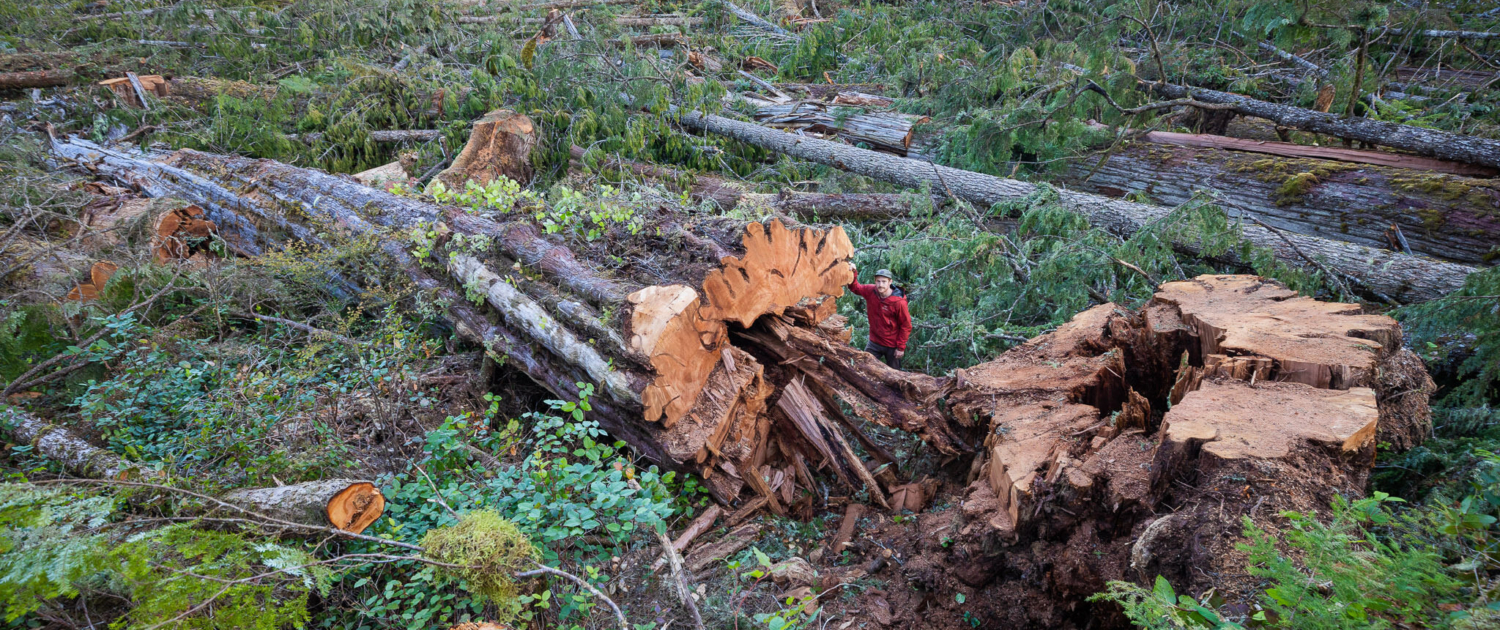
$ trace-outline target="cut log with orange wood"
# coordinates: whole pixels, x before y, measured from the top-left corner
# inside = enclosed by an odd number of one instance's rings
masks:
[[[841,400],[868,412],[872,419],[938,440],[944,453],[963,452],[963,444],[936,409],[941,379],[896,372],[850,348],[828,302],[853,278],[847,262],[854,248],[842,229],[723,218],[688,219],[663,208],[638,208],[651,231],[616,224],[591,237],[571,232],[550,235],[528,220],[498,222],[473,212],[443,207],[365,187],[347,179],[269,161],[183,151],[150,159],[106,151],[82,142],[59,140],[53,147],[59,155],[90,163],[98,174],[211,207],[223,239],[263,249],[274,246],[267,229],[252,231],[244,226],[260,224],[318,246],[316,233],[335,231],[376,238],[386,231],[405,233],[418,226],[439,235],[431,245],[435,258],[447,262],[446,273],[499,317],[494,324],[456,316],[470,336],[562,398],[576,397],[578,382],[595,383],[592,418],[647,457],[672,468],[698,471],[717,498],[730,503],[746,489],[782,510],[774,477],[794,478],[793,461],[799,455],[818,466],[829,465],[810,444],[777,448],[771,435],[798,435],[774,409],[787,384],[804,377],[811,394],[804,406],[819,407],[853,486],[866,486],[851,444],[868,440],[837,408]],[[783,358],[820,344],[838,345],[851,366],[779,365]],[[419,267],[397,243],[381,245],[402,267]],[[746,338],[730,335],[733,329],[754,333]]]
[[[69,301],[90,301],[97,300],[105,284],[118,269],[118,265],[109,261],[100,261],[93,264],[90,271],[88,280],[80,283],[69,292],[65,298]]]
[[[265,488],[236,490],[221,496],[224,501],[275,519],[294,523],[329,527],[357,534],[362,532],[383,515],[385,497],[372,482],[346,479],[328,479],[297,484]]]

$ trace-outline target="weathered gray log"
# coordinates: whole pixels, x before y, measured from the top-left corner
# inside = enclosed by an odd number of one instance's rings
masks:
[[[381,516],[385,502],[379,490],[372,482],[352,479],[326,479],[283,486],[234,490],[222,496],[221,500],[275,519],[302,524],[329,527],[359,533]]]
[[[13,406],[0,405],[0,427],[11,441],[31,445],[33,451],[57,462],[69,473],[80,477],[115,480],[125,480],[131,478],[153,478],[161,475],[156,471],[125,460],[114,453],[98,447],[79,437],[66,427],[48,422]]]
[[[659,183],[676,192],[688,192],[695,202],[712,202],[726,212],[741,207],[774,215],[787,215],[809,220],[842,220],[877,221],[910,218],[913,214],[915,198],[907,194],[891,193],[818,193],[791,191],[772,193],[750,193],[745,187],[714,175],[699,173],[695,174],[667,167],[614,158],[600,165],[604,169],[628,172],[638,177]],[[570,156],[581,164],[586,152],[582,147],[572,146]],[[947,197],[932,194],[930,201],[934,209],[941,208]]]
[[[369,137],[372,142],[390,144],[406,142],[426,142],[442,137],[442,132],[438,130],[376,130],[370,132]],[[310,143],[317,142],[323,138],[324,134],[320,132],[311,132],[313,133],[288,135],[288,138]]]
[[[1364,118],[1352,118],[1291,106],[1271,103],[1225,92],[1163,83],[1150,83],[1150,87],[1160,95],[1175,99],[1190,97],[1203,102],[1232,106],[1237,113],[1273,121],[1282,126],[1409,151],[1421,155],[1500,168],[1500,141]]]
[[[1491,265],[1500,255],[1500,187],[1487,180],[1388,167],[1324,160],[1274,157],[1214,149],[1141,144],[1112,153],[1102,165],[1091,159],[1070,165],[1062,180],[1071,187],[1117,198],[1133,191],[1144,192],[1157,202],[1168,205],[1187,203],[1199,190],[1209,190],[1232,218],[1246,212],[1282,230],[1388,249],[1400,249],[1391,242],[1398,235],[1390,226],[1395,224],[1414,252],[1469,265]]]
[[[825,134],[833,134],[849,143],[865,143],[878,150],[905,156],[912,147],[914,126],[926,122],[928,117],[890,112],[862,113],[841,116],[830,110],[830,104],[803,101],[786,104],[769,104],[758,107],[753,117],[762,125],[775,128],[796,129]]]
[[[801,37],[789,32],[728,0],[721,0],[726,7],[739,19],[746,22],[755,27],[773,34],[800,41]]]
[[[1427,37],[1438,38],[1483,39],[1500,39],[1500,31],[1475,31],[1453,30],[1437,30],[1433,29],[1421,30],[1414,30],[1399,28],[1392,28],[1387,31],[1393,35],[1399,35],[1411,33]]]
[[[759,147],[885,181],[914,188],[926,187],[987,208],[995,204],[1025,199],[1037,191],[1037,186],[1029,183],[902,158],[839,143],[792,135],[753,124],[698,112],[679,112],[681,125],[728,137]],[[1248,243],[1271,250],[1279,260],[1295,266],[1307,266],[1303,255],[1321,259],[1332,270],[1353,277],[1370,289],[1398,300],[1413,301],[1433,299],[1457,290],[1474,268],[1304,235],[1280,235],[1257,225],[1244,225],[1241,234]],[[1171,219],[1171,208],[1112,199],[1088,193],[1059,190],[1062,205],[1087,217],[1094,225],[1120,236],[1130,236],[1145,226]],[[1202,250],[1194,240],[1180,237],[1173,243],[1177,249],[1194,254]]]

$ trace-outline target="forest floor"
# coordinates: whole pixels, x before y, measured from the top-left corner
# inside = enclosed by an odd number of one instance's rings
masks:
[[[294,0],[79,1],[0,5],[0,424],[0,591],[6,628],[597,628],[1484,627],[1500,624],[1500,141],[1500,17],[1490,3],[1032,2]],[[721,269],[751,274],[756,230],[778,221],[830,259],[811,280],[780,267],[765,293],[805,291],[740,323],[725,315],[683,335],[716,339],[699,383],[753,364],[707,447],[669,426],[703,419],[649,397],[666,368],[640,347],[639,290],[707,286]],[[858,361],[869,330],[864,301],[841,290],[845,266],[894,269],[914,320],[901,374]],[[359,528],[338,522],[322,485],[370,483],[384,501]],[[1266,330],[1179,292],[1225,286],[1284,326],[1257,338]],[[543,304],[541,326],[521,327],[498,294]],[[828,413],[821,439],[801,422],[794,390]],[[1380,418],[1363,432],[1336,425],[1342,413]],[[534,257],[507,248],[528,238],[553,249]],[[102,146],[136,163],[77,158]],[[1179,436],[1210,415],[1212,435]],[[678,559],[661,542],[686,533]],[[1257,427],[1236,435],[1229,415]]]

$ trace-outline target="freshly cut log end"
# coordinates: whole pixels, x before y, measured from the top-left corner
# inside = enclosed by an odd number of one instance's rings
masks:
[[[328,479],[284,486],[237,490],[222,496],[224,501],[275,519],[301,524],[334,528],[353,533],[361,533],[383,515],[385,500],[378,488],[366,481],[343,479]]]
[[[1235,379],[1205,380],[1199,389],[1188,394],[1166,414],[1163,424],[1162,445],[1158,452],[1158,462],[1177,458],[1176,454],[1195,451],[1225,460],[1285,458],[1303,443],[1322,446],[1346,454],[1355,454],[1373,445],[1378,421],[1376,397],[1372,389],[1359,387],[1343,390],[1318,389],[1299,383],[1262,382],[1254,385]]]
[[[710,273],[704,280],[703,288],[707,303],[705,318],[734,322],[747,328],[764,314],[780,314],[808,297],[839,296],[855,276],[846,263],[853,255],[853,247],[842,227],[836,226],[826,231],[807,229],[787,229],[779,219],[768,224],[750,223],[743,238],[744,256],[722,259],[722,269]]]
[[[383,495],[372,483],[360,482],[351,485],[334,495],[327,503],[326,512],[328,520],[335,528],[354,533],[361,533],[377,520],[383,513],[385,502]]]
[[[173,260],[193,260],[197,262],[204,262],[213,255],[208,246],[209,241],[217,232],[217,227],[213,221],[207,220],[201,207],[193,205],[166,212],[159,216],[154,227],[151,245],[153,256],[157,263],[164,263]]]
[[[482,186],[503,176],[524,185],[530,182],[532,175],[530,156],[538,141],[536,130],[530,117],[508,110],[493,110],[475,122],[468,142],[449,168],[437,175],[434,181],[440,181],[451,190],[463,190],[469,180]]]
[[[691,288],[683,285],[648,286],[627,297],[632,305],[629,344],[632,350],[649,358],[657,377],[641,394],[647,421],[662,420],[668,428],[693,408],[709,374],[720,359],[718,351],[724,340],[724,326],[720,321],[707,320],[701,316],[698,294]]]
[[[100,261],[93,264],[90,270],[89,281],[79,284],[70,290],[66,297],[67,301],[90,301],[97,300],[103,287],[118,269],[118,265],[110,261]]]

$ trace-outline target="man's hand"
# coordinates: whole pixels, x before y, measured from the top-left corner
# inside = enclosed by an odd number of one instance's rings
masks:
[[[904,357],[904,350],[898,349],[896,350],[895,351],[895,356],[898,360]]]

